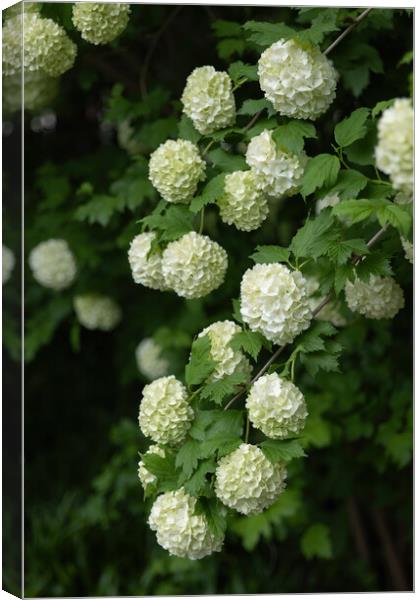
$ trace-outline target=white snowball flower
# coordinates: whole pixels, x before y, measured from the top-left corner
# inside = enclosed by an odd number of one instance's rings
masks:
[[[145,150],[144,144],[133,137],[135,132],[135,130],[130,120],[128,119],[118,124],[117,131],[117,138],[119,146],[127,152],[128,154],[133,155],[142,154]]]
[[[10,277],[15,265],[15,257],[13,252],[7,247],[3,244],[2,247],[2,283],[3,285],[9,281]]]
[[[298,433],[303,429],[308,412],[303,394],[292,382],[282,378],[276,373],[261,376],[253,385],[246,400],[249,418],[254,427],[261,430],[268,438],[281,439]]]
[[[23,108],[29,111],[36,112],[51,105],[57,95],[59,87],[59,78],[46,76],[40,71],[28,71],[24,76],[24,96],[22,100],[22,79],[20,73],[3,78],[3,107],[6,112],[12,113],[21,109],[23,99]]]
[[[304,278],[299,271],[292,271],[282,264],[258,264],[247,270],[242,278],[240,299],[241,303],[241,315],[252,331],[258,331],[269,340],[279,345],[290,343],[295,337],[309,326],[312,317]]]
[[[361,314],[368,318],[375,319],[389,319],[394,317],[404,305],[404,298],[402,289],[395,280],[390,277],[382,277],[371,275],[368,284],[358,279],[353,282],[347,281],[345,288],[345,297],[350,310]]]
[[[77,2],[73,4],[73,11],[72,18],[75,28],[80,31],[82,38],[91,43],[96,45],[109,43],[121,34],[127,26],[129,18],[130,8],[130,4],[105,2],[100,3],[82,2]]]
[[[162,256],[159,251],[149,254],[152,244],[156,236],[155,232],[148,232],[137,235],[131,242],[128,253],[128,258],[134,282],[153,289],[164,291],[168,289],[165,283],[162,271]]]
[[[192,560],[200,559],[210,554],[221,550],[223,542],[223,537],[214,535],[211,531],[206,517],[202,514],[196,514],[196,498],[192,497],[182,488],[178,490],[167,492],[159,496],[153,504],[148,522],[151,529],[156,531],[158,543],[172,555],[188,558]]]
[[[178,139],[180,140],[169,140],[162,144],[151,154],[149,164],[149,178],[152,184],[166,201],[174,203],[189,203],[196,191],[199,182],[205,180],[205,162],[201,157],[197,146],[186,140]]]
[[[167,444],[175,446],[182,443],[191,425],[194,416],[194,412],[189,403],[187,390],[183,384],[172,375],[157,379],[143,388],[143,398],[140,405],[139,416],[139,425],[144,435],[159,444]]]
[[[226,175],[224,186],[224,194],[218,199],[217,203],[220,209],[220,214],[222,221],[228,224],[233,224],[238,230],[245,231],[251,231],[257,229],[265,220],[269,212],[267,200],[266,196],[257,183],[257,175],[252,171],[238,171]]]
[[[76,276],[77,271],[76,262],[73,254],[66,241],[61,239],[50,239],[39,244],[31,250],[28,260],[32,273],[36,281],[41,285],[58,291],[68,288],[73,282]]]
[[[228,263],[227,253],[221,246],[206,236],[193,232],[189,232],[177,240],[169,244],[163,253],[162,260],[162,270],[166,285],[173,290],[180,296],[189,299],[203,297],[219,287],[223,283]]]
[[[333,207],[339,203],[341,198],[339,196],[336,192],[335,194],[331,194],[317,200],[315,208],[316,214],[318,214],[324,209],[329,207]]]
[[[23,58],[23,65],[26,72],[38,71],[53,78],[62,74],[73,66],[77,50],[76,46],[70,39],[63,28],[49,18],[41,18],[38,14],[31,12],[25,12],[24,14],[8,19],[3,28],[3,76],[14,75],[21,72],[22,64],[22,42],[24,47]]]
[[[242,372],[250,374],[251,370],[250,363],[242,352],[231,348],[230,344],[234,336],[241,331],[241,327],[232,321],[227,320],[213,323],[201,331],[198,336],[199,338],[208,335],[211,343],[210,356],[216,363],[215,369],[211,376],[211,380],[217,380],[222,378],[235,372]]]
[[[413,247],[413,243],[406,239],[401,236],[400,238],[402,246],[404,250],[406,259],[412,264],[414,264]]]
[[[188,78],[181,99],[183,106],[183,111],[192,121],[196,129],[204,136],[234,124],[236,114],[235,101],[232,90],[232,82],[227,72],[218,72],[211,66],[204,66],[194,69]]]
[[[39,14],[42,4],[39,2],[18,2],[18,3],[9,7],[4,10],[4,14],[7,20],[13,17],[22,15],[22,13],[34,13]]]
[[[149,485],[153,485],[156,481],[156,476],[146,469],[143,460],[140,460],[138,464],[138,476],[141,483],[144,489]],[[145,454],[147,455],[154,454],[159,456],[163,458],[165,457],[165,450],[157,445],[151,445]]]
[[[266,97],[280,114],[299,119],[309,119],[314,120],[325,113],[335,98],[338,75],[331,61],[323,55],[317,47],[307,44],[303,45],[294,39],[288,40],[279,40],[263,52],[258,63],[258,73],[260,85]]]
[[[298,192],[307,160],[307,155],[303,152],[298,155],[277,148],[275,142],[272,137],[272,131],[265,130],[258,135],[253,137],[249,143],[246,154],[246,161],[256,175],[256,181],[262,190],[271,197],[277,198],[286,195],[290,196]]]
[[[168,374],[169,364],[165,358],[161,356],[162,349],[155,341],[153,338],[144,338],[138,345],[135,352],[136,360],[139,371],[149,379],[153,380]]]
[[[115,328],[120,322],[122,315],[119,305],[110,297],[97,294],[85,294],[74,297],[74,307],[79,323],[86,328],[90,330],[94,330],[109,331]]]
[[[413,192],[413,170],[414,166],[413,159],[414,129],[414,113],[411,99],[405,98],[395,99],[394,104],[383,112],[378,123],[378,142],[375,150],[376,166],[389,176],[395,189],[400,190],[412,196]]]
[[[227,506],[234,509],[243,514],[250,515],[259,513],[273,504],[285,488],[287,472],[283,463],[272,464],[258,447],[243,442],[238,449],[220,459],[216,471],[215,492],[218,498]]]
[[[398,204],[408,204],[412,202],[413,202],[413,193],[401,192],[400,192],[394,197],[394,202]]]

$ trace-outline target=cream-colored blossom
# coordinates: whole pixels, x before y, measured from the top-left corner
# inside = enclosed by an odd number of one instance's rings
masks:
[[[135,352],[136,360],[139,371],[149,379],[153,380],[168,374],[169,364],[167,360],[161,355],[162,351],[161,347],[157,344],[153,338],[144,338],[138,345]]]
[[[403,247],[406,259],[412,264],[414,264],[413,245],[413,243],[406,239],[401,236],[400,238],[402,246]]]
[[[300,333],[309,326],[312,317],[304,278],[299,271],[292,271],[282,264],[258,264],[247,270],[242,278],[240,299],[241,303],[241,315],[243,319],[249,326],[251,330],[259,332],[268,339],[279,345],[290,343]]]
[[[183,111],[192,121],[196,129],[204,136],[234,124],[236,114],[235,101],[232,90],[232,82],[227,72],[218,72],[211,66],[204,66],[194,69],[188,78],[181,99],[183,106]]]
[[[28,260],[33,276],[38,283],[45,287],[59,291],[69,287],[73,282],[76,276],[77,272],[76,262],[73,254],[67,242],[61,239],[50,239],[39,244],[31,250]]]
[[[211,531],[206,517],[196,512],[196,498],[192,497],[182,488],[175,491],[166,492],[158,497],[152,507],[149,519],[149,526],[156,532],[158,544],[166,549],[170,554],[195,560],[200,559],[210,554],[221,550],[223,543],[223,537],[214,535]]]
[[[201,157],[198,148],[192,142],[185,140],[179,139],[177,140],[169,140],[162,144],[151,154],[149,164],[149,178],[151,182],[156,189],[166,201],[174,203],[189,203],[196,191],[199,182],[205,179],[205,162]]]
[[[316,119],[326,112],[335,98],[338,75],[331,61],[323,55],[317,47],[306,44],[302,44],[295,40],[280,40],[272,45],[263,52],[258,63],[258,73],[260,85],[266,97],[280,114],[299,119]]]
[[[99,3],[87,2],[75,2],[73,5],[73,13],[72,17],[74,26],[81,34],[82,38],[91,43],[96,45],[109,43],[121,34],[128,24],[130,9],[130,5],[125,3],[119,3],[103,2]]]
[[[143,460],[140,460],[138,464],[138,476],[141,483],[144,489],[149,485],[153,485],[156,481],[156,476],[146,469]],[[157,445],[151,445],[148,449],[145,454],[148,455],[152,454],[157,455],[163,458],[165,457],[165,450]]]
[[[162,271],[162,256],[160,251],[150,252],[152,244],[156,236],[155,232],[146,232],[136,236],[131,242],[128,253],[128,258],[134,282],[150,288],[164,291],[168,289],[165,283]]]
[[[232,350],[231,343],[236,334],[241,332],[241,327],[232,321],[227,320],[213,323],[201,331],[198,336],[199,338],[208,335],[211,343],[210,354],[216,365],[211,377],[212,380],[217,380],[222,378],[235,372],[242,372],[250,375],[251,367],[249,362],[241,350]]]
[[[194,416],[194,412],[189,403],[187,390],[183,384],[172,375],[157,379],[143,388],[143,397],[140,405],[139,416],[139,424],[143,434],[159,444],[168,444],[174,446],[182,443],[191,425]]]
[[[22,109],[22,103],[24,109],[32,112],[36,112],[51,105],[57,95],[59,86],[59,78],[46,76],[41,71],[30,71],[24,74],[24,94],[22,94],[22,79],[20,73],[3,78],[3,110],[9,114]]]
[[[162,270],[166,285],[180,296],[189,299],[203,297],[219,287],[223,283],[228,263],[227,253],[219,244],[213,241],[209,237],[193,232],[186,234],[179,239],[169,244],[163,253],[162,260]]]
[[[248,515],[256,514],[271,506],[284,490],[287,471],[283,463],[272,464],[258,447],[250,444],[242,443],[238,449],[220,459],[216,470],[215,491],[218,498],[227,506],[243,514]]]
[[[121,309],[117,303],[110,297],[97,294],[85,294],[74,297],[74,307],[79,323],[87,329],[92,330],[110,331],[118,325],[121,319],[122,315]]]
[[[3,285],[9,281],[10,277],[15,265],[15,257],[13,251],[3,244],[2,247],[2,283]]]
[[[394,279],[390,277],[382,277],[371,275],[368,284],[358,279],[353,282],[347,281],[345,288],[345,297],[350,310],[361,314],[370,319],[389,319],[394,317],[404,305],[404,297],[402,289]]]
[[[218,199],[217,203],[220,209],[220,214],[222,221],[228,224],[233,224],[238,230],[245,231],[249,231],[257,229],[265,220],[269,212],[267,200],[265,193],[261,190],[257,183],[257,175],[252,171],[238,171],[226,175],[224,186],[224,194]]]

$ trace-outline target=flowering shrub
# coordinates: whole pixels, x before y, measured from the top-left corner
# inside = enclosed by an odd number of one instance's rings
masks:
[[[396,570],[366,558],[386,528],[396,556],[410,556],[410,510],[411,409],[410,386],[411,292],[413,252],[413,105],[410,95],[410,35],[410,15],[404,10],[325,8],[210,7],[208,13],[199,7],[77,3],[68,10],[50,5],[6,15],[4,23],[4,103],[10,124],[18,122],[20,64],[16,32],[25,20],[25,116],[32,150],[25,206],[26,357],[29,388],[59,399],[67,429],[62,441],[49,431],[61,449],[52,471],[57,477],[67,460],[73,467],[56,488],[36,468],[30,486],[37,505],[30,517],[28,595],[114,595],[336,591],[407,589],[409,580],[390,582]],[[7,206],[3,270],[4,292],[12,289],[19,279],[12,255],[20,255]],[[10,356],[19,358],[19,320],[10,319],[4,330]],[[46,423],[57,407],[46,400],[27,408],[32,418]],[[80,530],[80,539],[55,551],[58,529],[68,541]],[[28,460],[42,462],[34,436],[29,443]],[[41,581],[42,559],[56,565]],[[42,487],[47,493],[53,516],[43,506]],[[74,572],[59,568],[74,555]],[[123,556],[127,578],[114,567]],[[38,540],[37,531],[47,531],[45,547]],[[75,390],[62,384],[71,377]],[[53,374],[47,361],[58,362]]]

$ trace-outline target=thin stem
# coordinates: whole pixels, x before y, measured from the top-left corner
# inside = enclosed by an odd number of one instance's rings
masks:
[[[252,379],[249,385],[250,386],[264,374],[275,361],[285,348],[285,346],[280,346]],[[328,295],[324,298],[312,312],[312,316],[316,317],[320,312],[334,297],[333,291],[330,291]],[[367,242],[366,246],[369,248],[379,241],[387,229],[387,224],[375,233],[375,235]],[[229,408],[245,393],[247,388],[243,388],[225,405],[224,410]],[[352,261],[353,266],[357,266],[363,258],[362,256],[356,255]]]
[[[348,35],[360,24],[360,22],[364,20],[373,9],[372,8],[368,8],[359,15],[347,29],[345,29],[335,41],[322,53],[326,56]]]
[[[198,233],[201,234],[203,233],[204,225],[205,209],[203,206],[200,213],[200,224]]]
[[[246,426],[245,439],[245,443],[248,443],[250,430],[250,422],[248,414],[247,415]]]
[[[161,27],[154,36],[152,41],[147,52],[141,71],[140,78],[140,86],[141,94],[143,98],[147,95],[147,77],[150,64],[153,54],[157,46],[160,39],[173,20],[179,12],[184,6],[178,6],[168,17],[164,22]]]
[[[210,141],[204,149],[203,153],[203,157],[205,156],[212,146],[214,144],[214,140],[210,140]]]
[[[263,109],[259,111],[252,117],[252,118],[244,128],[243,130],[244,132],[248,130],[254,125],[261,115],[263,113],[264,109]]]

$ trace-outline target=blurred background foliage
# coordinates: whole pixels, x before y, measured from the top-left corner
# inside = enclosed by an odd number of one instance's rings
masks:
[[[155,208],[158,198],[147,178],[147,155],[169,137],[177,136],[181,94],[186,78],[194,68],[208,63],[222,70],[238,59],[255,65],[260,52],[258,28],[251,33],[240,26],[249,20],[307,26],[318,19],[325,48],[358,11],[353,9],[133,5],[128,28],[114,43],[98,48],[83,41],[72,26],[70,3],[44,3],[41,13],[61,23],[79,47],[75,67],[60,78],[60,93],[49,109],[25,115],[25,252],[42,240],[57,236],[67,239],[78,260],[79,276],[74,286],[58,295],[38,286],[27,269],[25,277],[25,596],[50,596],[363,591],[412,589],[412,390],[412,310],[411,267],[400,252],[391,260],[394,271],[405,292],[406,308],[390,321],[375,322],[348,315],[351,324],[338,333],[344,350],[340,373],[319,373],[313,378],[299,366],[296,378],[307,399],[310,415],[304,436],[308,457],[290,463],[288,489],[267,512],[253,517],[233,517],[223,552],[197,562],[171,557],[158,545],[147,525],[149,502],[144,502],[137,476],[138,452],[148,448],[136,422],[143,379],[136,369],[134,349],[142,338],[154,335],[165,351],[175,375],[182,372],[193,336],[213,321],[231,317],[231,298],[238,297],[240,277],[251,264],[249,257],[257,244],[288,244],[309,210],[299,196],[280,205],[258,232],[240,233],[223,224],[211,208],[206,214],[206,232],[225,246],[231,262],[224,286],[201,300],[185,301],[174,294],[156,292],[133,284],[127,260],[127,246],[140,227],[137,221]],[[329,151],[334,125],[358,106],[373,107],[379,101],[411,94],[412,14],[407,10],[374,10],[370,17],[330,55],[341,75],[336,102],[317,124],[319,138],[308,144],[309,155]],[[124,310],[122,323],[112,334],[81,330],[71,307],[74,294],[93,290],[114,296]],[[19,357],[18,321],[8,312],[4,334],[8,361]],[[11,206],[4,221],[4,242],[17,252],[19,244],[19,219]],[[238,108],[245,99],[262,97],[257,83],[249,83],[236,92]],[[5,132],[11,144],[18,134],[18,115],[8,115]],[[16,588],[19,576],[11,561],[4,574],[6,589]],[[128,120],[136,153],[130,155],[122,138]],[[19,275],[16,269],[9,287],[18,286]],[[5,172],[6,186],[13,173]]]

